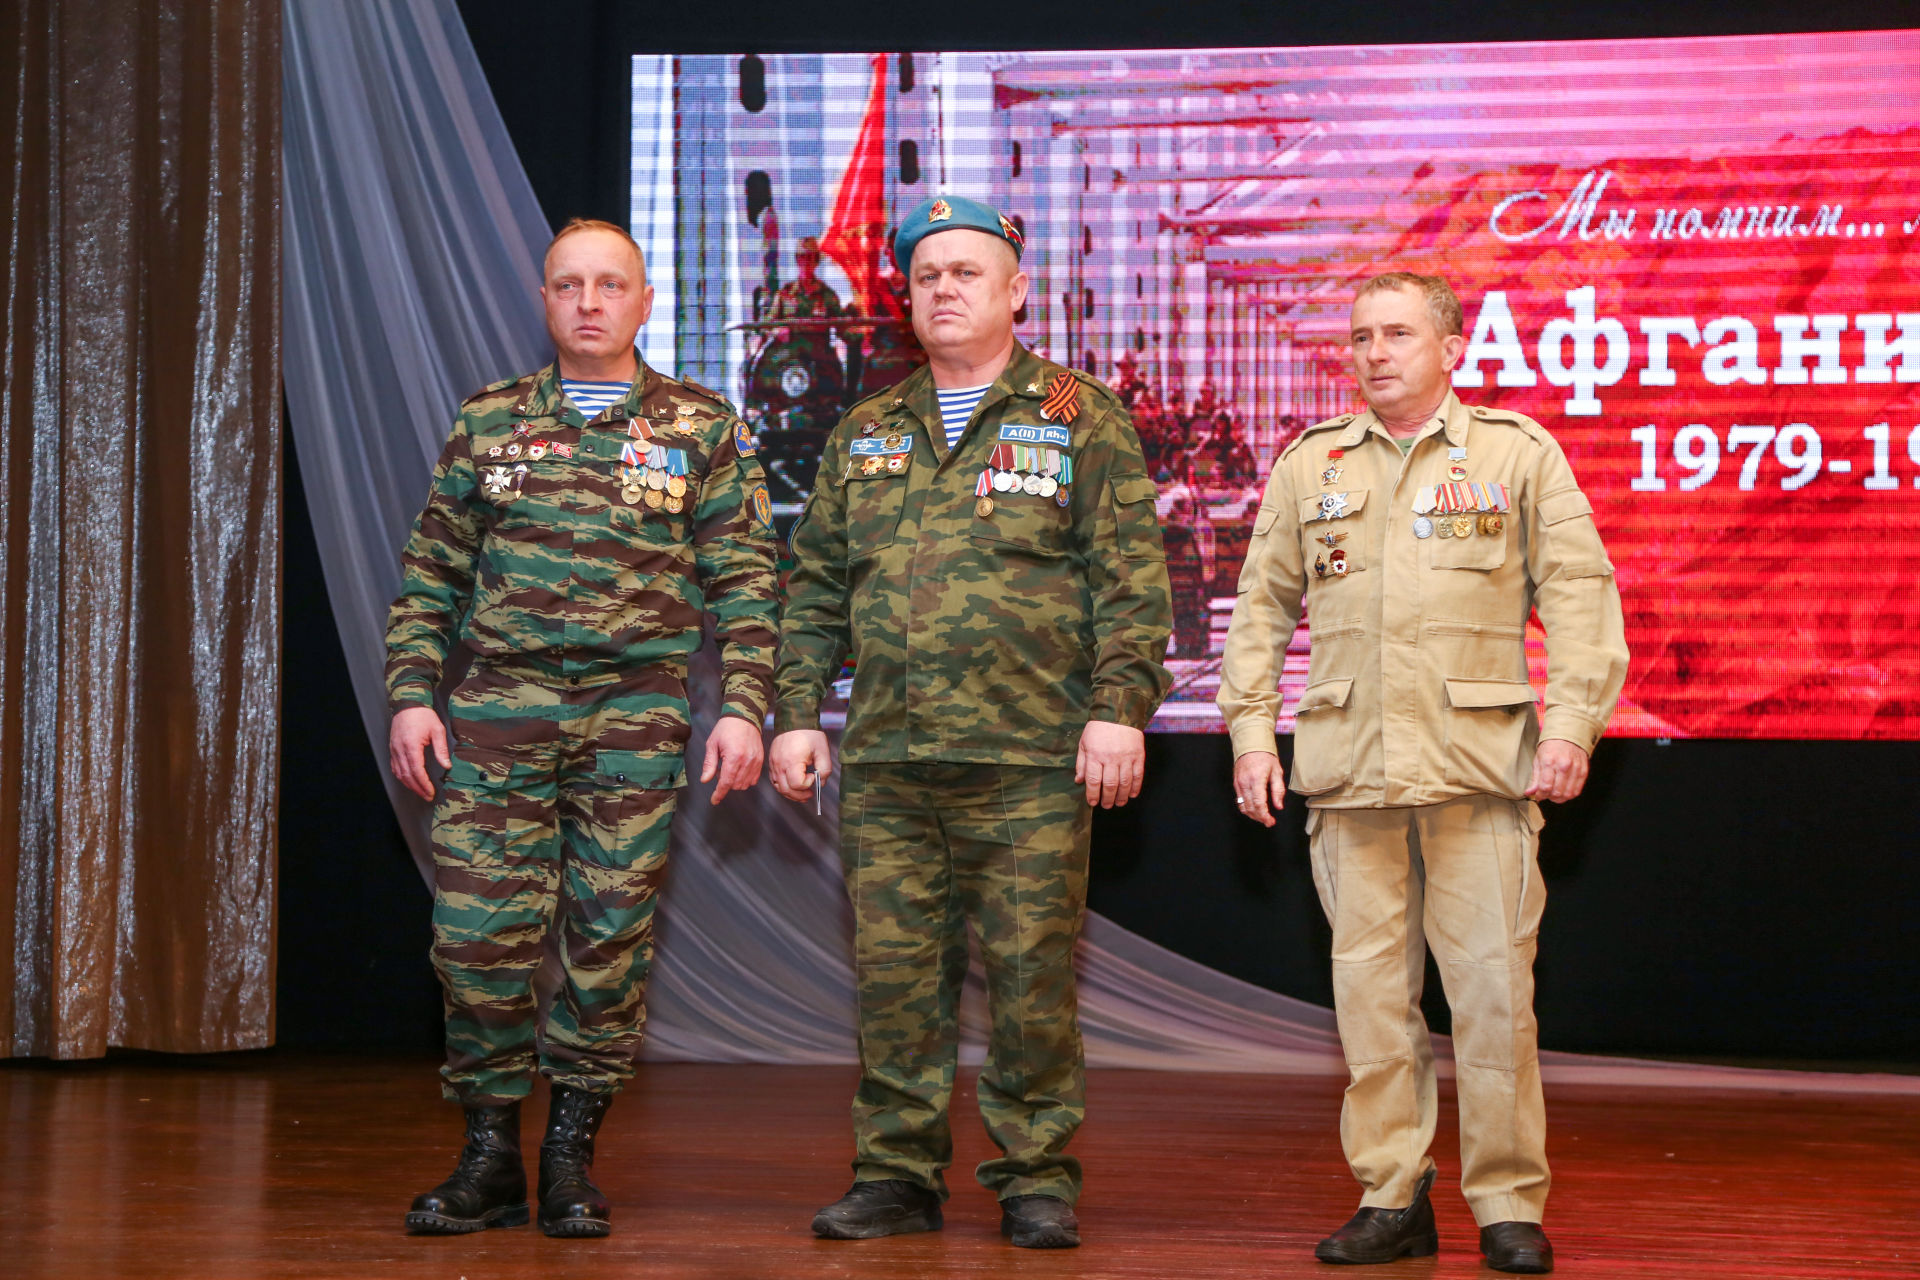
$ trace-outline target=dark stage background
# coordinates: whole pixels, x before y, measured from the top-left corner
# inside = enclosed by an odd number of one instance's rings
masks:
[[[1585,797],[1550,811],[1541,858],[1550,893],[1537,973],[1542,1046],[1566,1050],[1920,1069],[1920,985],[1914,981],[1912,923],[1920,902],[1914,797],[1920,743],[1645,741],[1603,741]],[[649,7],[605,3],[528,6],[504,0],[465,0],[459,5],[530,180],[552,222],[576,215],[626,221],[630,54],[653,51],[1156,47],[1726,34],[1807,29],[1804,10],[1770,2],[1702,15],[1686,5],[1640,3],[1576,9],[1494,2],[1464,12],[1438,4],[1285,14],[1264,5],[1209,2],[1092,9],[1052,0],[1002,11],[885,5],[862,0],[821,9],[760,3],[677,12],[671,26],[645,24]],[[289,437],[287,442],[279,1041],[286,1046],[433,1047],[439,1036],[438,998],[426,960],[428,902],[381,787],[350,696]],[[1134,808],[1096,816],[1091,907],[1137,933],[1226,972],[1292,996],[1330,1004],[1327,931],[1310,882],[1298,798],[1271,834],[1234,816],[1224,735],[1150,736],[1148,785]],[[1851,3],[1821,9],[1824,29],[1899,25],[1894,5]],[[1430,976],[1428,1006],[1436,1030],[1448,1025],[1437,982]]]

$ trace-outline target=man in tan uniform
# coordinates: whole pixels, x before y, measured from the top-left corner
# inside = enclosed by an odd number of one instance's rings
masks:
[[[1246,815],[1270,827],[1287,789],[1275,742],[1282,660],[1304,606],[1311,612],[1311,671],[1297,709],[1293,789],[1308,798],[1313,878],[1333,929],[1334,1002],[1350,1076],[1341,1123],[1344,1151],[1364,1190],[1360,1212],[1315,1251],[1326,1262],[1370,1263],[1434,1253],[1439,1245],[1429,1202],[1438,1090],[1420,999],[1426,942],[1432,942],[1454,1018],[1464,1190],[1490,1266],[1513,1272],[1549,1272],[1553,1253],[1540,1224],[1549,1185],[1531,970],[1545,893],[1536,863],[1539,801],[1575,798],[1624,681],[1628,657],[1617,587],[1588,503],[1553,436],[1522,414],[1462,405],[1448,379],[1464,351],[1461,304],[1443,279],[1393,272],[1362,284],[1352,310],[1352,363],[1369,411],[1312,426],[1278,458],[1254,527],[1226,646],[1218,701],[1234,739],[1236,799]],[[1547,633],[1548,673],[1544,715],[1537,715],[1523,647],[1528,616],[1536,610]]]

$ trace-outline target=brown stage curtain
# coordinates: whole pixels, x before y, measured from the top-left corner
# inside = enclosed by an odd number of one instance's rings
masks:
[[[199,1052],[264,1046],[272,1041],[279,634],[279,3],[256,0],[12,0],[0,10],[0,115],[7,132],[4,203],[10,225],[0,466],[0,937],[8,942],[0,988],[0,1055],[100,1056],[109,1046]]]

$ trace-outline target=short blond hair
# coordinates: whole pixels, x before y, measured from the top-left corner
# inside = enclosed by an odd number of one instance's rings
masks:
[[[1422,294],[1429,314],[1442,336],[1461,336],[1464,332],[1464,309],[1455,292],[1443,277],[1403,271],[1392,271],[1373,276],[1361,285],[1354,296],[1356,301],[1373,293],[1412,289]]]
[[[609,232],[624,240],[632,250],[644,281],[646,274],[644,252],[626,228],[608,221],[575,217],[571,219],[558,230],[550,241],[543,256],[543,275],[554,248],[564,239],[573,234],[590,231]]]

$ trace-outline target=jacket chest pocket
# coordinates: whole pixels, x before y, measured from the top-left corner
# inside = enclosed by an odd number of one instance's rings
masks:
[[[1335,490],[1300,498],[1298,508],[1304,552],[1303,561],[1310,581],[1336,581],[1366,569],[1365,522],[1361,515],[1368,499],[1368,490]]]
[[[893,543],[896,538],[908,487],[909,466],[898,471],[883,471],[873,476],[860,475],[856,461],[856,472],[835,482],[844,487],[848,561],[862,559]]]
[[[982,504],[975,502],[971,533],[973,540],[993,550],[1008,549],[1047,559],[1065,557],[1069,550],[1068,535],[1071,525],[1069,510],[1058,504],[1056,498],[1016,491],[992,493],[992,508],[984,515]]]

